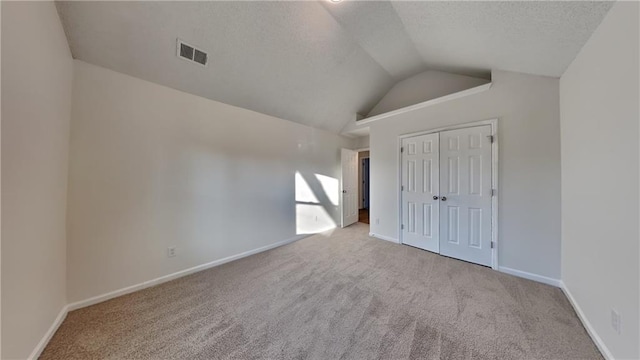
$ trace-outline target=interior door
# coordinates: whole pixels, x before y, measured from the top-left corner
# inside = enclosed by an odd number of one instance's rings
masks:
[[[342,149],[341,153],[342,175],[341,181],[342,193],[341,202],[342,219],[341,226],[345,227],[358,221],[358,169],[357,152],[349,149]]]
[[[439,134],[435,133],[402,139],[402,191],[402,243],[434,252],[439,252],[439,208],[438,204],[439,188]]]
[[[440,254],[479,264],[490,266],[492,257],[491,244],[492,225],[491,220],[492,212],[491,196],[491,171],[492,167],[491,148],[491,129],[489,125],[440,132],[440,160],[441,164],[440,179]]]

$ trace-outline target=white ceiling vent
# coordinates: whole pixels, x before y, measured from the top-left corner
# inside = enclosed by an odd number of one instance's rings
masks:
[[[208,61],[208,57],[207,53],[203,51],[198,49],[193,46],[186,43],[180,39],[177,39],[177,56],[182,59],[197,63],[203,66],[207,66]]]

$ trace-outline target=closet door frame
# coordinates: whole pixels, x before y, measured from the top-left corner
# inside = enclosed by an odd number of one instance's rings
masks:
[[[491,125],[491,135],[493,139],[491,146],[492,165],[491,168],[491,187],[493,191],[491,200],[492,206],[491,216],[492,252],[492,258],[491,265],[492,269],[498,270],[498,251],[499,247],[498,230],[498,198],[499,194],[498,187],[498,145],[499,141],[498,132],[498,118],[453,125],[400,135],[398,138],[398,157],[397,161],[398,167],[398,184],[402,184],[402,140],[406,138],[451,130],[487,125]],[[400,186],[398,186],[398,238],[402,244],[403,242],[401,224],[402,226],[402,191]]]

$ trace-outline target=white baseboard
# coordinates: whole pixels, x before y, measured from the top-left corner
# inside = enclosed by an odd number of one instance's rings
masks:
[[[217,266],[291,243],[313,235],[313,234],[297,235],[289,239],[214,261],[200,265],[127,287],[80,301],[69,304],[63,307],[51,326],[29,357],[29,359],[37,359],[66,317],[68,312],[109,300],[114,298],[166,282]],[[610,352],[592,327],[573,297],[562,281],[514,269],[503,267],[499,267],[499,271],[512,275],[536,281],[561,288],[569,300],[589,334],[606,359],[614,359]],[[397,239],[369,232],[369,236],[395,243],[400,243]]]
[[[399,244],[400,243],[397,239],[390,237],[389,237],[382,235],[371,233],[369,233],[369,236],[372,237],[388,241]]]
[[[555,279],[523,271],[515,269],[499,266],[498,271],[515,276],[535,281],[557,287],[560,287],[561,282],[559,279]]]
[[[27,359],[31,360],[36,360],[41,354],[55,333],[66,317],[68,312],[68,305],[65,305],[61,310],[56,318],[48,330],[32,352]]]
[[[289,239],[265,246],[217,260],[203,264],[167,275],[150,280],[134,285],[123,288],[107,293],[69,304],[68,311],[74,310],[89,306],[115,298],[127,294],[176,279],[182,277],[230,262],[239,259],[295,242],[302,239],[314,235],[312,234],[306,234],[304,235],[298,235]]]
[[[589,335],[592,339],[606,360],[614,360],[614,357],[598,334],[597,333],[589,321],[571,293],[562,280],[560,282],[560,287],[568,299]]]
[[[64,306],[48,330],[27,359],[34,360],[38,358],[49,342],[70,311],[96,304],[120,296],[176,279],[191,274],[217,266],[239,259],[295,242],[302,239],[314,235],[312,234],[306,234],[302,235],[298,235],[289,239],[224,258],[190,268],[151,280],[87,299],[69,304]]]

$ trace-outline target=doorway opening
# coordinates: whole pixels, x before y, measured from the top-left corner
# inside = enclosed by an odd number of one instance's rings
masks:
[[[370,153],[368,149],[364,150],[358,151],[358,159],[359,169],[358,173],[359,195],[359,217],[358,222],[368,224],[370,223],[369,207],[370,191]]]
[[[345,149],[341,149],[341,165],[342,169],[341,182],[341,227],[346,227],[357,222],[362,223],[369,224],[370,172],[370,157],[368,148],[355,150]]]

